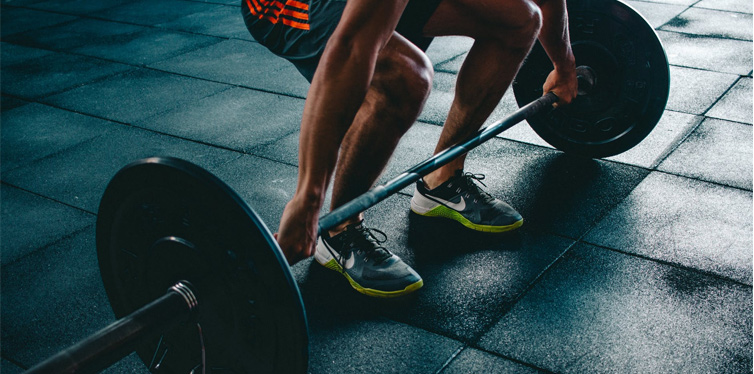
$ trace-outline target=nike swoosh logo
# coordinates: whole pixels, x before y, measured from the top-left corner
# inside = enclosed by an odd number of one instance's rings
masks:
[[[464,199],[461,195],[460,199],[460,202],[453,202],[449,201],[433,196],[431,198],[459,212],[464,210],[466,208],[466,204]]]

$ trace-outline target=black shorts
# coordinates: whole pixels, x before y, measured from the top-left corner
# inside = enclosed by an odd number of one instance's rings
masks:
[[[243,0],[241,9],[247,29],[255,39],[274,53],[291,61],[306,79],[311,82],[326,43],[332,34],[339,21],[346,3],[345,0]],[[433,38],[423,36],[422,30],[437,7],[441,0],[410,0],[395,30],[425,52]]]

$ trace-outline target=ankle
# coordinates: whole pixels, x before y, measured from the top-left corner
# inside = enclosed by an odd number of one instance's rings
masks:
[[[449,180],[456,175],[457,170],[449,170],[439,169],[434,172],[429,174],[422,179],[426,187],[431,190],[441,185]]]
[[[327,231],[331,237],[337,235],[345,231],[347,227],[351,225],[355,225],[360,223],[364,221],[363,213],[360,213],[359,215],[353,218],[349,219]]]

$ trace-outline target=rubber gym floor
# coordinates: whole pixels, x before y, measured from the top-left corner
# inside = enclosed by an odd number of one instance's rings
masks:
[[[527,223],[511,235],[476,235],[455,224],[419,217],[409,212],[410,188],[367,211],[368,224],[387,233],[389,248],[422,274],[426,285],[413,295],[396,300],[376,300],[355,293],[341,276],[307,259],[291,267],[309,314],[310,373],[451,373],[488,372],[752,373],[752,3],[748,0],[628,0],[657,31],[670,61],[670,97],[661,121],[647,139],[628,152],[605,159],[579,159],[549,147],[524,123],[470,152],[467,171],[486,174],[487,191],[517,207]],[[0,7],[2,96],[1,143],[1,371],[16,374],[115,320],[100,279],[94,242],[98,203],[108,181],[122,167],[138,158],[159,155],[183,158],[204,167],[232,187],[261,216],[273,232],[296,183],[298,130],[308,84],[291,65],[253,41],[242,23],[239,0],[3,0]],[[427,52],[436,70],[433,91],[418,121],[401,142],[381,181],[386,180],[430,155],[451,101],[456,75],[472,42],[464,37],[437,38]],[[105,371],[111,373],[146,373],[148,369],[132,354]],[[488,122],[500,119],[517,107],[509,91]]]

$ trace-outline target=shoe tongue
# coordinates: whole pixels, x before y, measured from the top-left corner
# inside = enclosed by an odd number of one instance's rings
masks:
[[[349,225],[345,228],[348,230],[360,230],[364,229],[363,221],[357,223]]]
[[[368,241],[371,245],[363,249],[368,251],[373,260],[378,264],[392,256],[385,248],[379,246],[379,243],[375,242],[371,235],[372,234],[366,234],[359,234],[363,239]],[[350,225],[346,227],[346,231],[354,233],[369,230],[364,226],[363,221],[358,223]]]

